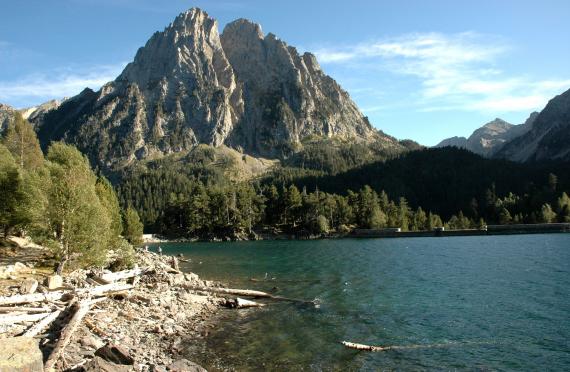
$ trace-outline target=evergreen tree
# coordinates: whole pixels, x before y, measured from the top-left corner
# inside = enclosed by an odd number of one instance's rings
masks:
[[[61,260],[57,272],[61,274],[66,263],[70,261],[85,266],[103,264],[109,242],[109,234],[111,222],[109,215],[99,199],[95,189],[96,177],[92,171],[86,158],[75,148],[57,141],[49,147],[47,158],[49,162],[48,166],[51,181],[48,196],[47,222],[48,236],[52,237],[50,245]]]
[[[552,209],[549,203],[544,203],[541,209],[541,222],[547,223],[551,223],[555,221],[556,219],[556,214]]]
[[[26,200],[21,177],[15,161],[11,154],[5,146],[0,143],[0,226],[5,238],[16,226],[21,226],[28,222],[28,217],[26,211]]]
[[[130,207],[125,210],[124,216],[124,223],[123,230],[125,239],[133,245],[136,246],[142,244],[143,240],[142,241],[143,229],[143,225],[136,210]]]
[[[105,177],[98,177],[96,184],[96,192],[99,199],[109,216],[111,223],[110,227],[111,229],[111,235],[112,243],[116,243],[117,238],[123,233],[123,226],[119,201],[114,189],[110,182]]]
[[[12,154],[14,158],[17,162],[21,169],[31,170],[39,167],[43,165],[44,158],[35,132],[30,123],[25,120],[20,113],[16,113],[13,121],[8,124],[4,137],[2,141]]]
[[[507,209],[503,207],[500,212],[499,215],[499,223],[503,225],[505,224],[509,224],[512,222],[512,218],[510,213]]]

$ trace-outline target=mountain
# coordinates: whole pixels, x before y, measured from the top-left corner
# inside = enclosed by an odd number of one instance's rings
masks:
[[[12,121],[16,113],[20,112],[24,118],[28,120],[33,124],[37,123],[42,121],[45,114],[54,109],[58,108],[62,101],[55,100],[51,100],[40,105],[28,108],[18,110],[8,105],[2,104],[0,102],[0,133],[2,133],[10,121]]]
[[[12,107],[8,105],[2,104],[0,102],[0,133],[4,133],[3,132],[8,125],[13,119],[15,114],[16,114],[17,110]]]
[[[505,145],[496,153],[496,157],[509,159],[517,161],[530,161],[557,160],[570,161],[570,90],[567,91],[551,99],[543,110],[536,116],[531,129],[523,134],[515,138]]]
[[[335,138],[353,142],[373,142],[397,149],[403,148],[396,140],[374,129],[349,96],[336,82],[322,71],[315,57],[309,53],[302,54],[272,34],[264,36],[259,25],[243,19],[228,23],[220,37],[217,22],[200,9],[192,9],[179,15],[164,31],[155,33],[115,80],[106,84],[97,92],[87,89],[47,114],[38,122],[38,135],[43,146],[54,140],[64,140],[77,146],[95,163],[107,170],[119,169],[139,160],[159,158],[167,154],[188,151],[200,143],[216,147],[225,145],[251,155],[272,158],[286,158],[301,148],[306,138]]]
[[[463,148],[485,157],[491,157],[505,145],[509,141],[529,131],[532,127],[534,121],[539,113],[533,112],[523,124],[515,125],[509,123],[499,118],[487,123],[473,132],[468,138],[462,137],[453,137],[443,140],[434,147],[454,147]]]

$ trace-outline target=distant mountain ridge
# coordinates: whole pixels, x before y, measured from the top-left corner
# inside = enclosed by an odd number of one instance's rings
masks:
[[[138,160],[154,158],[190,149],[199,144],[216,146],[226,145],[245,153],[271,158],[283,158],[299,150],[305,137],[338,138],[353,142],[374,142],[390,148],[403,149],[398,141],[375,129],[342,88],[322,71],[314,55],[307,53],[301,54],[272,34],[264,36],[259,25],[243,19],[229,23],[219,36],[217,22],[201,10],[195,8],[179,15],[164,31],[155,33],[115,80],[106,84],[97,92],[87,89],[37,120],[38,135],[43,146],[54,140],[64,140],[77,146],[103,169],[120,169]]]
[[[508,159],[521,162],[530,161],[557,160],[566,161],[570,161],[570,90],[567,91],[551,99],[543,110],[536,116],[530,129],[507,143],[496,153],[496,157]]]
[[[51,100],[40,105],[22,109],[16,109],[8,105],[0,103],[0,134],[2,133],[10,121],[11,122],[14,118],[14,117],[17,112],[21,113],[24,119],[29,120],[33,124],[42,120],[45,114],[50,111],[58,108],[61,103],[61,100]]]
[[[452,137],[444,140],[433,147],[446,147],[450,146],[454,147],[463,148],[485,157],[491,157],[505,145],[510,140],[525,133],[531,129],[532,125],[538,114],[537,112],[533,112],[523,124],[515,125],[509,123],[499,118],[487,123],[473,132],[468,138],[462,137]]]

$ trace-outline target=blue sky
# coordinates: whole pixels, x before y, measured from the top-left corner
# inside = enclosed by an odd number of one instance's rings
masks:
[[[19,107],[26,107],[54,98],[76,95],[86,86],[95,88],[115,78],[154,31],[164,29],[180,12],[195,6],[202,8],[219,21],[220,29],[228,22],[238,18],[247,18],[261,24],[264,32],[272,32],[289,44],[318,55],[322,68],[346,89],[375,126],[399,138],[410,138],[426,145],[434,145],[442,139],[454,135],[468,136],[473,130],[498,116],[514,124],[523,122],[530,112],[542,109],[550,98],[570,88],[570,28],[568,24],[570,1],[483,0],[475,1],[428,0],[360,1],[302,1],[212,0],[194,1],[172,0],[20,0],[3,2],[0,14],[0,102]]]

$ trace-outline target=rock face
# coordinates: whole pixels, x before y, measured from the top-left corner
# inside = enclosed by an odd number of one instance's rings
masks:
[[[164,31],[155,33],[116,80],[105,85],[97,92],[88,89],[64,102],[59,108],[46,114],[37,128],[43,146],[54,140],[63,140],[75,144],[103,169],[115,169],[128,165],[136,160],[182,151],[201,143],[216,146],[224,144],[246,153],[268,157],[283,157],[294,151],[306,136],[340,137],[358,141],[385,139],[387,146],[397,146],[396,141],[377,132],[335,81],[323,73],[313,55],[306,53],[302,55],[273,35],[263,36],[260,26],[245,20],[238,20],[229,24],[220,38],[217,22],[200,9],[192,9],[179,15]]]
[[[570,89],[550,100],[546,106],[534,119],[532,126],[530,130],[515,138],[504,146],[496,153],[496,157],[519,161],[563,160],[567,161],[570,160]]]
[[[452,146],[460,148],[464,148],[470,151],[485,157],[491,157],[505,145],[509,141],[525,133],[531,129],[534,121],[539,113],[533,112],[524,124],[516,125],[511,124],[499,118],[497,118],[474,131],[468,138],[462,137],[454,137],[444,140],[434,147],[443,147]]]
[[[16,114],[17,110],[8,105],[2,104],[0,102],[0,134],[4,132],[5,129],[8,125],[13,119],[15,114]]]
[[[31,122],[33,125],[37,123],[41,123],[46,113],[59,107],[62,101],[55,100],[51,100],[40,105],[32,107],[19,110],[7,105],[0,103],[0,135],[12,120],[13,120],[16,113],[19,112],[22,114],[23,118]]]
[[[239,19],[226,26],[221,37],[222,46],[242,87],[245,110],[243,117],[237,125],[230,139],[230,143],[244,148],[250,151],[272,157],[277,157],[295,150],[294,146],[304,138],[314,135],[322,137],[336,137],[365,140],[376,137],[377,133],[347,94],[333,79],[323,73],[314,55],[307,53],[300,55],[294,47],[288,45],[270,33],[264,37],[260,26],[244,19]]]

